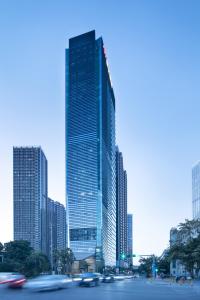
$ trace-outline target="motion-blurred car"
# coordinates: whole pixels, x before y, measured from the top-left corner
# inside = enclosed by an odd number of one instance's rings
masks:
[[[28,281],[25,285],[25,288],[27,288],[33,291],[39,291],[52,290],[63,289],[68,287],[72,284],[72,280],[69,276],[65,275],[42,275]]]
[[[72,281],[75,285],[79,285],[82,280],[82,274],[73,274],[72,277]]]
[[[108,275],[104,275],[102,281],[102,282],[106,283],[110,283],[114,282],[114,276],[110,274],[106,274]]]
[[[81,280],[79,284],[80,286],[91,287],[98,286],[100,281],[99,276],[98,276],[94,273],[83,273],[85,274],[80,274]]]
[[[104,275],[103,275],[100,273],[93,273],[99,277],[99,281],[102,282],[103,280]]]
[[[127,274],[129,275],[125,275],[125,279],[133,279],[134,278],[132,274]]]
[[[9,277],[10,276],[13,274],[9,272],[10,273],[6,272],[0,272],[0,284],[4,284],[8,283]]]
[[[22,288],[24,285],[26,281],[26,279],[23,275],[19,274],[13,274],[9,276],[9,279],[7,284],[9,288]]]
[[[15,288],[20,288],[25,284],[26,280],[26,279],[23,275],[16,273],[0,273],[0,284],[4,284],[6,287]]]
[[[118,274],[120,275],[115,275],[114,278],[114,280],[119,281],[121,281],[125,279],[125,278],[124,274]]]

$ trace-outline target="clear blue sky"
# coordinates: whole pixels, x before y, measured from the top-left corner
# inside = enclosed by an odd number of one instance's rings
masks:
[[[55,1],[1,0],[0,5],[0,156],[0,241],[12,240],[12,145],[41,145],[48,159],[49,165],[49,196],[58,201],[65,203],[64,118],[64,51],[68,44],[68,38],[96,28],[97,36],[103,36],[117,104],[116,108],[117,142],[124,156],[125,166],[128,173],[128,203],[129,211],[134,214],[134,253],[160,253],[168,244],[170,228],[192,215],[191,194],[191,166],[200,159],[200,1],[191,0],[101,1],[90,0],[78,1]]]

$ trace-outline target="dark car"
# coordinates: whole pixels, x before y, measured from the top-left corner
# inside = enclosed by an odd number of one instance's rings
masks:
[[[110,283],[114,282],[114,276],[111,274],[107,274],[103,276],[102,282],[106,283]]]
[[[79,287],[81,280],[82,282],[82,274],[74,274],[73,273],[72,278],[73,285],[78,285]]]
[[[98,274],[92,273],[83,273],[85,274],[80,274],[81,281],[79,283],[80,286],[91,287],[98,286],[100,281],[99,278],[100,277],[96,275]]]

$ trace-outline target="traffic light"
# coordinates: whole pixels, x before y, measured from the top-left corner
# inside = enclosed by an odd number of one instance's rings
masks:
[[[121,259],[124,260],[126,257],[125,253],[122,253],[121,255]]]
[[[133,254],[132,255],[130,254],[121,253],[120,258],[121,256],[122,261],[123,260],[127,258],[136,257],[139,255]]]

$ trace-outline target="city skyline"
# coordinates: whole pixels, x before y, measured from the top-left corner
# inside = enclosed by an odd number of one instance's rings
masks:
[[[1,169],[0,176],[1,228],[9,221],[8,230],[0,233],[0,241],[12,240],[12,145],[41,144],[49,160],[50,178],[49,188],[51,196],[65,204],[64,177],[64,149],[64,130],[64,51],[67,39],[71,37],[95,28],[98,36],[102,35],[105,41],[108,60],[117,99],[117,140],[124,155],[125,165],[129,175],[129,211],[134,214],[134,252],[160,252],[168,243],[168,235],[169,229],[185,219],[192,217],[191,167],[200,157],[200,145],[198,141],[199,127],[198,122],[199,100],[198,80],[199,76],[198,57],[199,50],[197,18],[198,4],[194,1],[196,9],[186,4],[179,9],[178,1],[173,5],[174,11],[165,10],[167,4],[156,4],[153,0],[150,8],[146,1],[146,9],[135,1],[134,5],[129,2],[127,8],[119,5],[113,20],[113,28],[108,27],[108,18],[112,8],[109,3],[106,14],[99,5],[99,17],[95,21],[80,4],[86,19],[79,15],[77,24],[67,15],[68,21],[64,12],[68,9],[75,13],[75,6],[63,4],[56,11],[53,5],[49,6],[47,15],[35,24],[38,9],[37,4],[15,5],[11,8],[4,4],[2,11],[13,15],[8,25],[5,13],[1,18],[2,28],[6,28],[5,34],[2,30],[2,49],[0,78],[1,82],[3,103],[0,116],[3,146],[0,153]],[[126,16],[119,28],[117,22],[123,10],[129,16],[128,11],[136,11],[134,20]],[[98,19],[105,13],[106,18],[104,24]],[[41,4],[40,11],[45,13],[46,5]],[[57,22],[50,23],[54,15]],[[91,4],[91,10],[95,12],[95,8]],[[191,46],[194,39],[195,47]],[[23,26],[25,21],[29,26]],[[150,223],[151,229],[146,225]]]

